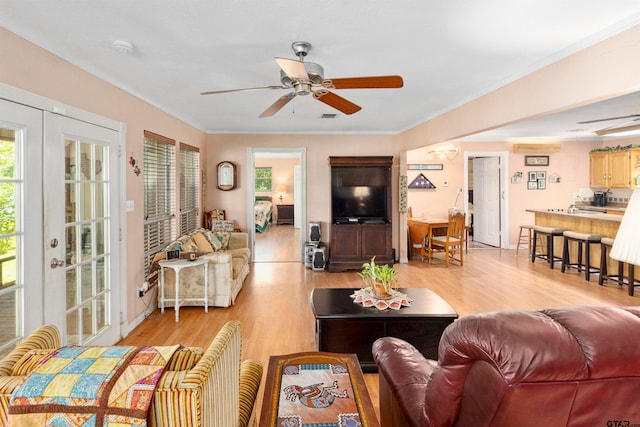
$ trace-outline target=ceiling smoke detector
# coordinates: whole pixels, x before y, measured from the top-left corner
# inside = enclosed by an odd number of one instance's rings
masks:
[[[132,52],[134,47],[131,43],[123,40],[116,40],[112,42],[111,47],[120,52],[124,54],[127,54]]]

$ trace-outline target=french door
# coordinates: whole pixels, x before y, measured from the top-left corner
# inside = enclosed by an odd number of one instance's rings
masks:
[[[37,109],[6,101],[0,99],[0,354],[5,354],[27,333],[43,323],[43,313],[42,296],[43,289],[42,248],[42,199],[41,195],[42,175],[42,112]]]
[[[77,345],[88,344],[112,344],[120,338],[120,289],[115,279],[114,270],[118,263],[118,257],[113,254],[117,245],[119,228],[117,200],[117,168],[119,133],[114,130],[45,112],[45,153],[43,190],[44,198],[44,299],[44,322],[58,325],[63,332],[63,343]]]
[[[19,93],[15,102],[0,99],[0,354],[6,353],[23,337],[41,324],[52,323],[59,328],[64,344],[114,344],[120,337],[121,290],[118,285],[122,261],[119,255],[120,206],[117,195],[121,179],[117,159],[121,133],[110,128],[48,113],[39,105],[28,106]],[[6,88],[1,87],[3,96],[7,97]]]

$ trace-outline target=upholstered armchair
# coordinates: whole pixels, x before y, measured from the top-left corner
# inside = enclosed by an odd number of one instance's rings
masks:
[[[54,326],[50,325],[45,325],[35,330],[27,337],[6,356],[0,362],[0,426],[4,426],[8,425],[8,407],[11,395],[29,372],[39,363],[54,350],[60,347],[60,337],[58,329]]]
[[[251,360],[241,361],[242,328],[239,321],[228,321],[218,333],[208,348],[204,352],[198,348],[184,348],[177,351],[170,361],[157,386],[149,411],[149,427],[174,426],[235,426],[246,427],[250,419],[257,392],[261,381],[263,368],[259,362]]]
[[[640,406],[637,402],[640,387],[640,307],[565,307],[531,311],[517,310],[477,314],[461,318],[446,329],[440,341],[438,361],[425,359],[412,345],[396,338],[388,337],[377,340],[373,346],[374,359],[379,368],[381,427],[400,426],[423,427],[463,426],[486,427],[563,427],[567,426],[582,427],[617,425],[614,420],[631,425],[640,421]]]

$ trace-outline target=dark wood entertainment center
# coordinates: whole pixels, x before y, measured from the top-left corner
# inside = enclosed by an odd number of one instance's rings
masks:
[[[371,156],[365,157],[351,156],[349,157],[330,157],[332,184],[332,216],[330,238],[329,272],[334,272],[350,270],[360,270],[363,264],[375,256],[378,264],[393,264],[391,209],[391,170],[393,162],[393,156]]]

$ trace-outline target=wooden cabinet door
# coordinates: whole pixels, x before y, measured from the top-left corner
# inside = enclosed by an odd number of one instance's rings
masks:
[[[332,225],[331,248],[331,259],[340,261],[351,260],[357,260],[361,258],[361,243],[360,238],[359,225],[339,225],[335,224]]]
[[[391,241],[391,225],[362,225],[362,257],[367,260],[368,260],[375,256],[378,263],[382,263],[390,261],[392,257],[391,250],[392,246]]]
[[[609,153],[609,175],[610,177],[609,184],[611,188],[631,188],[631,166],[630,153],[629,149],[624,151],[616,151]]]
[[[590,154],[590,187],[595,188],[604,188],[608,187],[608,152],[595,152]]]

